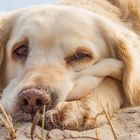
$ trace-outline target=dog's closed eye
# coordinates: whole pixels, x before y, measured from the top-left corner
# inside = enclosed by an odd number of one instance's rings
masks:
[[[83,59],[87,59],[91,57],[90,56],[88,53],[84,52],[77,52],[72,56],[71,56],[69,61],[79,61]]]
[[[15,44],[15,47],[13,53],[13,58],[16,60],[25,61],[28,55],[29,49],[28,45],[28,41],[27,40],[23,40]]]
[[[77,63],[83,63],[83,62],[92,60],[93,57],[91,52],[89,52],[91,51],[84,48],[78,48],[75,52],[71,54],[67,57],[65,59],[68,64],[73,65]]]

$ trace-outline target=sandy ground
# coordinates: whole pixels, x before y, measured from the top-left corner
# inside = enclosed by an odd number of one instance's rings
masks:
[[[41,128],[37,126],[35,130],[34,136],[34,140],[37,140],[42,139],[42,135],[43,136],[44,140],[73,140],[71,139],[78,140],[103,140],[115,140],[113,139],[120,140],[140,140],[140,107],[135,107],[131,108],[127,108],[123,109],[118,112],[114,114],[113,118],[111,119],[111,123],[113,128],[113,132],[110,125],[109,124],[105,124],[101,126],[98,128],[90,130],[78,132],[78,131],[63,130],[63,131],[59,129],[54,129],[50,131],[46,131],[46,130],[43,131],[44,135],[42,134],[42,130]],[[29,140],[31,139],[31,135],[30,132],[32,124],[30,123],[20,123],[15,125],[16,129],[17,128],[16,136],[17,134],[17,140]],[[0,128],[0,140],[10,140],[9,138],[9,134],[5,128],[1,127]],[[114,135],[113,133],[114,131]]]

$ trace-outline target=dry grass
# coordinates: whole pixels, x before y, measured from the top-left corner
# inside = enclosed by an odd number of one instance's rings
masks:
[[[108,103],[107,105],[108,111],[106,111],[105,107],[106,106],[101,103],[103,102],[100,102],[106,117],[110,126],[112,132],[115,140],[118,140],[117,136],[114,129],[112,124],[111,119],[108,113],[109,112]]]
[[[9,135],[9,139],[14,140],[15,140],[17,136],[16,137],[17,133],[16,132],[18,131],[29,134],[31,135],[31,139],[34,140],[34,136],[40,140],[45,140],[44,132],[45,120],[45,114],[46,108],[44,105],[43,114],[41,115],[42,119],[42,125],[41,134],[36,134],[35,131],[37,125],[39,121],[40,117],[39,111],[37,111],[36,116],[35,114],[34,120],[32,124],[31,131],[28,131],[17,128],[14,128],[14,127],[11,116],[5,111],[1,104],[0,105],[0,121],[8,131]],[[116,137],[115,131],[111,122],[111,120],[109,114],[108,115],[109,107],[108,109],[107,107],[108,111],[106,111],[105,107],[101,102],[101,105],[102,107],[106,117],[110,126],[115,140],[118,140],[117,135]],[[86,139],[90,139],[99,140],[99,133],[96,128],[95,130],[96,134],[96,138],[90,137],[86,137]],[[73,139],[79,138],[81,137],[73,137]]]
[[[31,139],[34,140],[34,138],[35,130],[40,118],[39,110],[38,110],[34,118],[31,129],[30,133],[31,135]],[[42,127],[41,131],[41,135],[38,135],[40,140],[45,140],[44,134],[45,122],[45,115],[46,107],[44,104],[43,110],[43,114],[41,115],[42,117],[42,125],[41,129]]]
[[[31,129],[30,133],[31,135],[31,139],[34,140],[34,135],[35,129],[39,121],[40,117],[39,110],[38,110],[34,118]]]
[[[39,120],[40,116],[39,111],[37,111],[36,116],[35,114],[34,120],[32,124],[31,131],[25,130],[14,127],[12,119],[10,115],[10,114],[7,113],[4,109],[0,103],[0,123],[8,130],[9,136],[8,138],[4,138],[6,139],[15,140],[17,138],[17,134],[16,132],[18,131],[29,134],[31,135],[31,139],[34,140],[34,136],[40,140],[45,140],[44,135],[44,131],[42,128],[42,131],[41,135],[35,133],[35,129]],[[45,108],[43,112],[42,118],[45,118],[44,116],[45,112]],[[42,127],[43,129],[44,127],[44,119],[43,119],[42,123]]]
[[[41,132],[42,136],[42,140],[45,140],[44,135],[45,123],[45,114],[46,110],[46,106],[45,104],[43,108],[42,121],[42,134]]]
[[[99,140],[99,135],[98,128],[95,128],[96,139]]]
[[[0,103],[0,119],[4,126],[8,131],[11,139],[14,140],[16,139],[16,130],[13,125],[12,119],[10,115],[11,114],[6,113],[6,112]]]

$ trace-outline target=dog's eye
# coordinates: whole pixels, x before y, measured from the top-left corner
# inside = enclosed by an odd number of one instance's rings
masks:
[[[86,58],[90,57],[89,54],[88,54],[84,52],[78,52],[72,56],[71,59],[72,60],[78,61],[82,59],[86,59]]]
[[[84,60],[88,60],[92,58],[92,57],[89,53],[85,52],[76,52],[75,54],[66,58],[67,62],[70,63],[79,62]]]
[[[22,44],[18,46],[14,51],[14,57],[16,57],[16,59],[25,60],[27,58],[28,54],[28,45],[26,44]]]

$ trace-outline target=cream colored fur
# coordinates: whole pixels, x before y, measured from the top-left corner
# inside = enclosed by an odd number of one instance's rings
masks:
[[[49,87],[54,90],[58,97],[58,101],[52,110],[46,111],[47,119],[50,119],[55,128],[60,121],[63,128],[80,130],[93,128],[107,121],[102,107],[102,104],[110,115],[125,105],[129,106],[140,105],[140,78],[139,74],[140,68],[140,40],[139,36],[140,28],[140,9],[138,6],[140,0],[128,0],[124,1],[118,0],[65,0],[60,3],[55,5],[35,6],[19,10],[0,16],[0,87],[3,91],[0,102],[8,112],[15,115],[18,110],[18,96],[21,90],[25,88],[42,86],[45,87]],[[27,39],[29,43],[29,49],[30,51],[27,59],[23,62],[18,61],[13,58],[13,52],[15,45],[25,39]],[[92,56],[89,60],[81,60],[69,64],[65,59],[79,49],[90,52]],[[61,117],[61,121],[57,119]]]

